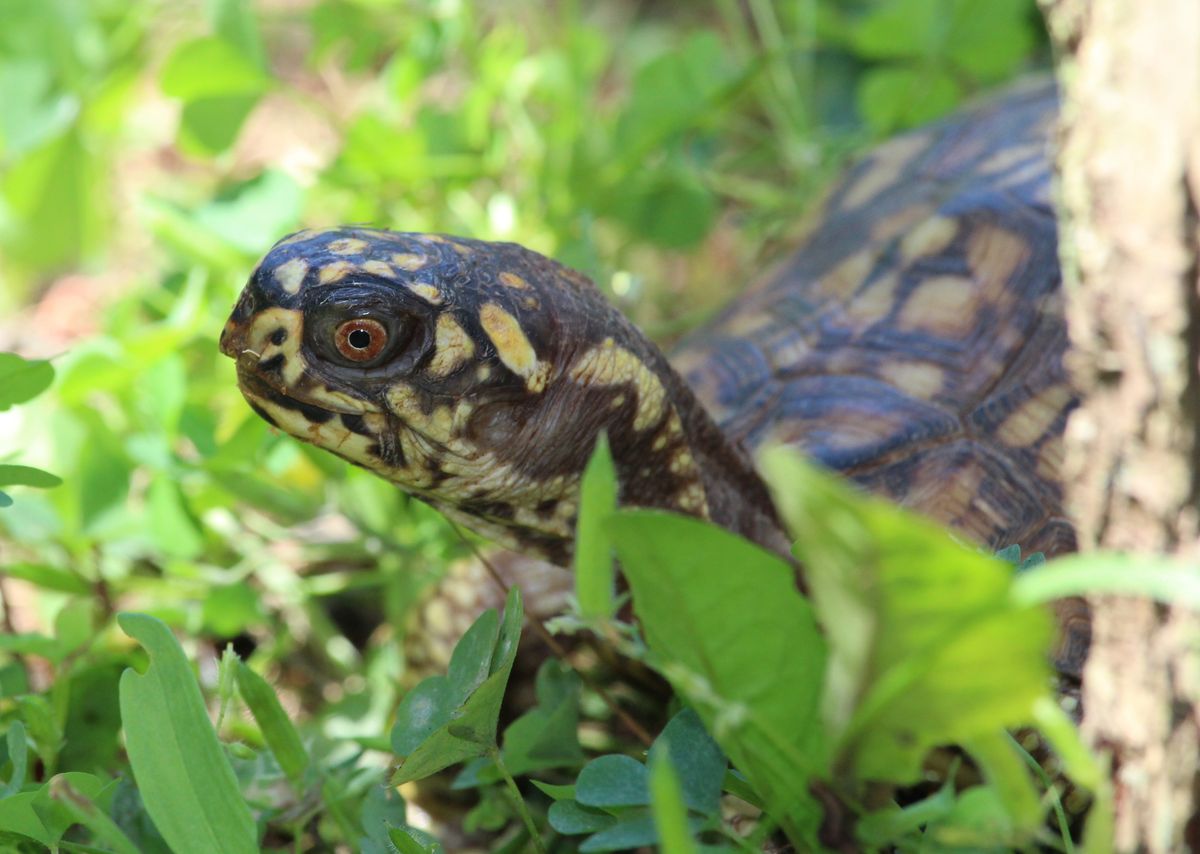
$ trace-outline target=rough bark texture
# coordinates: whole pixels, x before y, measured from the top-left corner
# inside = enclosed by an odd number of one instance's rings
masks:
[[[1060,158],[1072,371],[1085,400],[1067,429],[1069,493],[1082,547],[1199,557],[1197,499],[1200,494],[1200,384],[1196,381],[1200,336],[1197,205],[1200,194],[1200,2],[1196,0],[1041,0],[1060,55],[1065,110]],[[1084,736],[1112,758],[1116,848],[1122,851],[1200,850],[1196,824],[1200,676],[1195,615],[1142,600],[1106,598],[1094,600],[1094,646],[1084,677]]]

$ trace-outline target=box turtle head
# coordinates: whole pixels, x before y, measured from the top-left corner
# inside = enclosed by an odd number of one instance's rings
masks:
[[[255,271],[222,335],[222,350],[237,360],[240,387],[249,402],[269,423],[383,476],[480,532],[509,546],[561,563],[570,553],[580,476],[601,429],[609,436],[624,504],[664,508],[708,518],[774,550],[786,552],[786,536],[748,454],[768,441],[796,445],[822,463],[995,549],[1013,543],[1052,554],[1073,548],[1073,531],[1063,512],[1060,480],[1061,434],[1075,399],[1061,361],[1066,347],[1048,149],[1057,103],[1052,86],[1035,83],[876,149],[831,190],[792,258],[732,302],[724,314],[686,340],[670,362],[581,275],[518,245],[356,228],[302,232],[277,243]],[[1086,629],[1080,628],[1063,660],[1081,661]]]

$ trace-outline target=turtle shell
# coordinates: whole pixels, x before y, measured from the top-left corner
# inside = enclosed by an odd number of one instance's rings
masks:
[[[728,436],[751,450],[768,442],[787,443],[872,490],[949,525],[970,539],[995,548],[1013,544],[1050,555],[1074,548],[1074,534],[1063,513],[1060,476],[1064,422],[1076,399],[1062,364],[1066,343],[1048,150],[1056,113],[1055,89],[1046,83],[1025,86],[940,124],[893,140],[861,160],[827,196],[796,253],[776,273],[740,295],[714,322],[684,341],[672,360]]]

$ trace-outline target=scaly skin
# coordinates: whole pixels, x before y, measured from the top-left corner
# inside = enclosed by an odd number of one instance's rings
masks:
[[[253,408],[273,425],[377,473],[501,544],[564,565],[570,556],[581,474],[600,430],[607,432],[617,467],[622,504],[662,508],[709,519],[783,554],[787,537],[747,453],[770,441],[792,444],[834,469],[994,549],[1011,543],[1052,555],[1074,548],[1074,534],[1062,508],[1061,434],[1076,399],[1062,364],[1066,344],[1047,151],[1057,105],[1052,87],[1036,84],[879,147],[833,188],[791,260],[734,300],[723,315],[683,343],[672,364],[581,275],[518,245],[354,228],[298,233],[276,244],[255,271],[222,335],[221,350],[237,360],[240,387]],[[1080,602],[1059,609],[1066,636],[1057,659],[1064,672],[1078,672],[1087,647],[1087,614]],[[356,323],[388,339],[378,354],[345,349]]]

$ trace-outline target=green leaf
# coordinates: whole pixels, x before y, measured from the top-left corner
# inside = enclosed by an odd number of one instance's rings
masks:
[[[435,676],[425,679],[406,695],[397,712],[397,723],[392,732],[392,746],[397,754],[405,756],[413,752],[434,732],[449,722],[474,689],[487,678],[499,633],[499,619],[493,608],[480,615],[457,643],[452,654],[447,676]]]
[[[442,846],[437,841],[423,842],[418,836],[425,836],[409,828],[390,827],[388,831],[388,839],[401,854],[442,854]]]
[[[0,485],[6,486],[13,485],[19,485],[40,488],[52,488],[62,484],[61,478],[37,468],[22,465],[8,464],[0,464]]]
[[[258,102],[260,95],[230,95],[226,96],[205,98],[187,102],[181,112],[179,141],[183,148],[197,151],[202,154],[212,155],[226,150],[234,143],[244,122]]]
[[[821,812],[809,795],[809,780],[826,772],[827,752],[818,706],[825,667],[825,645],[810,607],[797,590],[793,568],[779,558],[734,535],[701,521],[648,510],[632,510],[616,513],[609,525],[655,665],[693,706],[726,754],[751,782],[797,844],[812,846]]]
[[[929,68],[897,66],[890,65],[870,70],[864,74],[857,91],[857,102],[859,110],[875,132],[881,135],[925,123],[946,114],[962,100],[962,92],[954,77],[947,72]]]
[[[81,824],[91,831],[95,840],[117,854],[140,854],[137,848],[108,815],[109,803],[117,785],[115,781],[104,780],[89,774],[75,772],[54,776],[39,793],[32,805],[57,841],[72,825]]]
[[[235,671],[238,690],[258,725],[267,744],[279,765],[298,793],[303,793],[302,782],[310,761],[297,730],[283,709],[275,692],[267,682],[240,660]]]
[[[0,490],[0,508],[12,506],[14,500],[6,493]]]
[[[504,732],[502,753],[504,764],[512,776],[522,775],[534,770],[577,766],[583,763],[584,755],[578,739],[580,683],[578,675],[567,665],[555,659],[548,659],[539,669],[536,680],[537,706],[509,725]]]
[[[1033,721],[1036,702],[1047,695],[1050,674],[1047,661],[1052,634],[1051,617],[1043,610],[1013,602],[1013,569],[987,555],[962,546],[934,524],[882,500],[862,495],[813,467],[788,448],[775,448],[763,455],[763,469],[791,533],[831,649],[824,715],[839,738],[840,765],[858,778],[907,782],[919,779],[921,759],[934,744],[961,743]]]
[[[151,483],[146,496],[146,506],[148,526],[147,532],[154,544],[166,555],[182,558],[195,558],[203,551],[204,541],[197,524],[186,506],[186,501],[175,480],[168,475],[159,475]]]
[[[148,615],[123,613],[117,617],[122,629],[146,648],[151,661],[143,675],[128,668],[120,680],[120,702],[128,756],[145,808],[169,845],[178,854],[209,854],[214,851],[235,854],[258,852],[256,825],[206,713],[204,701],[181,647],[164,624]]]
[[[268,89],[270,79],[245,51],[221,37],[201,37],[178,45],[167,59],[161,72],[160,85],[166,95],[188,101],[235,95],[256,95]]]
[[[75,594],[88,594],[92,591],[86,580],[68,571],[47,565],[27,563],[15,563],[4,566],[4,574],[9,577],[22,580],[42,589]]]
[[[623,852],[642,847],[655,845],[658,841],[658,837],[654,819],[647,808],[630,811],[618,817],[617,822],[610,827],[600,831],[583,841],[579,847],[579,852]]]
[[[6,832],[16,833],[34,840],[46,846],[52,845],[57,841],[57,837],[52,836],[39,817],[33,806],[39,795],[41,790],[11,795],[0,801],[0,843],[8,842],[2,835]],[[16,848],[14,852],[23,852],[24,849]]]
[[[8,759],[12,764],[13,770],[8,782],[0,790],[0,799],[7,798],[21,791],[25,783],[27,766],[28,749],[25,727],[21,721],[17,720],[11,723],[6,733],[6,740]]]
[[[490,656],[480,654],[480,638],[493,636],[489,629],[463,640],[468,643],[472,654],[459,657],[457,646],[444,685],[412,702],[407,695],[397,713],[397,721],[392,733],[393,746],[404,758],[391,784],[396,785],[426,777],[453,764],[482,755],[496,749],[496,736],[500,707],[515,658],[523,619],[523,611],[519,589],[515,587],[509,591],[502,624]],[[460,698],[452,709],[446,719],[448,700]],[[419,744],[412,746],[416,739],[409,727],[420,735]],[[488,616],[486,612],[475,624],[480,626]]]
[[[650,780],[653,814],[662,854],[696,854],[697,848],[688,826],[687,810],[684,804],[684,797],[671,762],[651,759],[650,764]]]
[[[558,832],[567,835],[590,834],[610,827],[616,823],[616,817],[603,811],[585,806],[572,798],[555,801],[550,807],[548,813],[548,820],[551,827]]]
[[[576,784],[576,801],[586,806],[605,808],[649,805],[650,801],[647,768],[642,763],[627,755],[616,754],[601,756],[591,761],[580,771]]]
[[[600,433],[582,479],[575,551],[575,590],[581,615],[586,618],[607,619],[613,615],[615,608],[615,572],[612,547],[603,524],[606,519],[616,509],[617,489],[616,475],[606,435]]]
[[[652,769],[656,760],[665,753],[683,786],[682,797],[687,807],[705,815],[712,815],[717,812],[727,765],[726,759],[720,748],[707,732],[698,714],[692,708],[685,708],[671,719],[650,749],[648,763]]]
[[[920,59],[935,56],[948,29],[946,11],[941,0],[892,0],[892,2],[875,3],[869,12],[855,22],[850,31],[852,46],[860,56],[871,59],[885,59],[904,58]],[[989,0],[989,4],[993,2],[1003,2],[1003,0]]]
[[[214,634],[225,638],[233,637],[262,620],[262,607],[257,591],[247,581],[234,584],[213,586],[205,598],[202,608],[202,613],[205,624]]]
[[[35,397],[44,391],[52,384],[55,373],[53,367],[47,360],[27,360],[13,353],[0,352],[0,411],[4,411],[17,404],[23,403]]]

